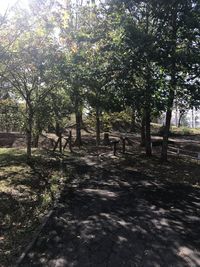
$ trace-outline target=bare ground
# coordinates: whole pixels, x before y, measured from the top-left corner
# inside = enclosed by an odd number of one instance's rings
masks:
[[[65,159],[65,164],[75,165],[74,182],[65,188],[60,203],[34,246],[20,266],[49,266],[53,267],[75,266],[110,267],[133,266],[192,267],[200,266],[200,189],[187,183],[173,181],[171,176],[164,180],[158,176],[147,175],[142,171],[135,171],[133,167],[128,167],[117,158],[113,157],[109,153],[103,158],[88,156],[82,157],[78,160]],[[133,160],[132,165],[136,165]]]
[[[139,146],[139,136],[131,135],[131,144],[127,145],[127,153],[123,156],[120,151],[121,147],[119,143],[117,157],[113,156],[111,147],[95,147],[95,138],[85,134],[83,149],[74,148],[73,153],[63,156],[65,172],[73,166],[73,183],[65,187],[60,204],[55,211],[47,226],[41,234],[36,245],[20,266],[133,266],[200,266],[200,245],[199,241],[200,231],[200,181],[199,164],[170,155],[168,164],[161,164],[157,156],[147,160]],[[8,162],[1,160],[1,180],[4,185],[4,179],[8,187],[17,185],[17,191],[11,188],[8,195],[3,187],[0,197],[3,207],[7,206],[12,219],[12,232],[8,229],[3,229],[3,238],[0,243],[4,243],[7,232],[10,242],[5,247],[9,247],[9,255],[14,255],[14,260],[21,247],[27,247],[27,241],[32,239],[34,223],[31,225],[32,215],[26,214],[26,208],[20,198],[27,191],[27,198],[34,194],[40,197],[41,184],[36,182],[36,187],[32,183],[34,176],[38,177],[38,170],[31,171],[31,176],[26,176],[30,169],[19,172],[18,167],[24,168],[23,161],[18,166],[18,155],[10,161],[15,165],[5,176],[5,167],[9,169]],[[18,222],[17,217],[12,213],[13,199],[17,200],[16,205],[16,214],[23,208],[23,215],[30,224],[26,224],[26,220]],[[180,142],[197,146],[199,142],[198,136],[193,139],[181,139]],[[43,169],[41,161],[42,179],[48,180],[45,173],[49,174],[49,167]],[[14,231],[23,233],[24,240],[15,240]],[[23,189],[23,193],[16,192],[23,187],[24,179],[32,186]],[[27,209],[37,211],[37,207],[31,202]],[[13,260],[9,260],[1,266],[8,267]],[[114,133],[112,139],[120,138],[119,133]],[[41,177],[35,181],[43,183]],[[2,252],[8,252],[3,248]],[[153,154],[158,155],[155,150]],[[10,249],[12,244],[14,249]]]

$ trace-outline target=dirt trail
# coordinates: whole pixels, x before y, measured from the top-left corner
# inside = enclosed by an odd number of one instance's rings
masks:
[[[200,265],[200,190],[191,186],[161,181],[156,178],[145,176],[139,173],[121,168],[117,165],[112,166],[109,162],[101,163],[84,158],[78,168],[73,183],[64,190],[60,204],[39,238],[36,244],[20,266],[31,266],[68,267],[75,266],[84,267],[88,266],[93,267],[130,267],[142,266],[147,267],[169,266],[178,267],[196,267]]]

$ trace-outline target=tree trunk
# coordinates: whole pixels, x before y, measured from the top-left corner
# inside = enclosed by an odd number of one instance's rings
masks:
[[[194,120],[194,108],[192,106],[192,128],[195,128],[194,123],[195,125]]]
[[[98,107],[96,107],[96,145],[99,146],[100,144],[100,113]]]
[[[27,158],[30,159],[31,159],[32,151],[32,131],[33,117],[33,113],[31,107],[29,107],[28,114],[27,128],[26,130],[27,146]]]
[[[39,122],[39,119],[37,114],[35,114],[35,119],[33,123],[34,127],[33,137],[32,138],[33,140],[32,144],[33,142],[33,147],[36,148],[38,148],[39,143],[39,139],[40,135],[42,132],[41,126]]]
[[[174,90],[172,89],[170,90],[169,101],[168,106],[166,114],[166,119],[164,131],[163,140],[161,155],[161,160],[163,161],[167,161],[167,157],[168,143],[169,134],[171,122],[172,113],[174,97]]]
[[[136,114],[134,113],[136,113],[134,108],[132,108],[131,119],[131,132],[135,132],[136,128],[136,123],[135,122],[136,118]]]
[[[104,137],[103,144],[106,146],[110,145],[109,133],[104,133]]]
[[[178,122],[178,128],[182,127],[181,126],[181,121],[184,114],[184,112],[180,111],[180,114]]]
[[[146,154],[149,158],[152,154],[151,139],[151,125],[150,127],[151,117],[150,110],[148,107],[145,111],[145,129],[146,137],[145,144],[146,150]]]
[[[146,154],[149,158],[152,154],[151,143],[151,129],[150,125],[151,119],[151,80],[151,69],[148,56],[147,55],[146,61],[147,59],[146,70],[146,75],[145,102],[145,115],[144,113],[145,119],[145,142]],[[146,34],[149,34],[149,26],[150,12],[150,8],[147,0],[146,11],[146,25],[145,30]]]
[[[141,123],[141,142],[140,144],[143,148],[145,145],[146,138],[145,129],[145,117],[143,113]]]
[[[179,124],[178,115],[178,107],[176,102],[176,107],[175,116],[175,120],[176,126],[177,128]]]
[[[165,128],[164,132],[162,149],[161,154],[161,160],[163,161],[167,161],[167,160],[168,140],[172,114],[172,112],[174,100],[176,88],[176,81],[177,83],[176,76],[177,71],[176,64],[176,57],[177,37],[177,29],[178,31],[177,24],[178,8],[178,4],[176,1],[174,4],[174,8],[172,9],[171,22],[172,31],[171,40],[171,69],[170,67],[171,74],[171,78],[169,94],[168,102],[167,106],[166,119]]]
[[[34,135],[33,138],[33,146],[34,148],[38,148],[39,142],[39,133],[38,133]]]
[[[82,112],[79,110],[77,110],[75,116],[76,114],[76,138],[75,143],[79,148],[82,144],[81,130],[82,120]]]
[[[56,135],[58,136],[59,140],[59,145],[58,143],[59,146],[59,150],[61,154],[62,152],[62,134],[60,125],[57,121],[56,124]]]

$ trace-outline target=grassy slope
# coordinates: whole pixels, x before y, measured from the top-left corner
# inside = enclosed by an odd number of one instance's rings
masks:
[[[181,135],[199,135],[200,133],[200,128],[195,128],[181,127],[171,126],[171,132],[172,134]],[[152,131],[153,132],[157,133],[162,126],[161,124],[153,123],[151,123]]]

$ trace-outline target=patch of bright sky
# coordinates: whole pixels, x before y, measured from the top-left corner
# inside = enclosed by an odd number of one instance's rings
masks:
[[[22,7],[28,7],[28,4],[29,0],[0,0],[0,13],[3,14],[14,5],[17,3],[18,4]]]

